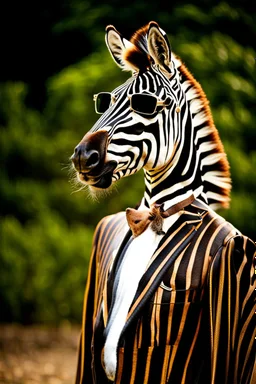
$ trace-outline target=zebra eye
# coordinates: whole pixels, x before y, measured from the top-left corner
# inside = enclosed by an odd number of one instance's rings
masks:
[[[132,126],[132,129],[133,133],[138,134],[138,135],[144,132],[145,127],[144,124],[139,122],[139,123],[136,124]]]

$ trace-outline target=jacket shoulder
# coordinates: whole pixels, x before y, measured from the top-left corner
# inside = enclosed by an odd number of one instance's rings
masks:
[[[242,234],[237,234],[237,235],[230,237],[226,243],[224,245],[224,251],[227,257],[229,254],[233,259],[234,267],[238,260],[242,263],[246,259],[250,261],[254,261],[256,254],[255,256],[256,250],[256,245],[254,241],[246,236]]]
[[[212,211],[210,214],[211,217],[216,219],[217,222],[220,227],[223,227],[223,234],[224,234],[222,246],[231,248],[234,250],[237,249],[242,250],[246,253],[247,252],[252,253],[250,252],[255,252],[256,243],[251,239],[247,236],[242,233],[228,221],[223,218],[223,217]]]
[[[126,216],[125,212],[120,212],[115,214],[107,216],[101,219],[96,228],[94,233],[93,244],[94,249],[96,250],[100,258],[107,253],[112,252],[119,246],[123,238],[127,232],[129,228],[127,223]]]
[[[119,212],[115,214],[109,215],[102,218],[97,225],[95,230],[94,235],[98,235],[106,231],[112,229],[113,231],[116,227],[120,226],[124,226],[126,223],[126,218],[124,210],[123,212]]]
[[[247,288],[252,285],[256,276],[255,274],[256,246],[255,242],[246,236],[240,233],[233,236],[228,237],[220,248],[214,257],[212,265],[211,264],[210,274],[217,276],[224,271],[229,271],[228,275],[231,278],[229,274],[236,276],[237,282],[240,281],[240,285],[245,286],[249,285]]]
[[[202,213],[202,224],[199,230],[201,234],[201,248],[208,248],[210,254],[213,258],[219,253],[227,250],[232,251],[230,254],[234,252],[247,253],[251,254],[255,248],[255,243],[250,239],[244,235],[235,227],[228,221],[217,213],[204,203],[196,201],[196,202],[192,204],[193,208],[199,209],[199,214]],[[208,213],[205,215],[206,211]]]

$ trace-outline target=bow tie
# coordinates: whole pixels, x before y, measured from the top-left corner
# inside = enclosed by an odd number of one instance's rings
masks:
[[[133,237],[136,237],[143,233],[148,227],[150,225],[151,229],[158,234],[164,234],[162,229],[163,223],[163,219],[168,217],[178,212],[185,207],[192,203],[195,199],[192,194],[190,197],[171,207],[165,211],[163,209],[163,204],[155,204],[150,207],[150,209],[146,210],[139,211],[135,209],[131,208],[126,208],[126,215],[127,221],[129,226],[132,231]]]

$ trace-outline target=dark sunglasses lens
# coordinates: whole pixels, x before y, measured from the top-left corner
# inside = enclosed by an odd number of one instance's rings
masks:
[[[109,107],[111,103],[111,94],[109,93],[102,93],[98,94],[95,102],[96,112],[99,113],[104,113]]]
[[[131,98],[131,106],[134,111],[144,114],[153,114],[155,110],[157,102],[157,100],[155,97],[148,95],[133,94]]]

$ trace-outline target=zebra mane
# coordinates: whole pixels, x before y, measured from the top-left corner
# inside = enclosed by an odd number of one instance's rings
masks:
[[[200,138],[204,137],[204,144],[206,147],[204,154],[208,154],[201,160],[201,171],[204,189],[207,199],[209,205],[215,210],[219,208],[229,208],[231,185],[230,169],[226,154],[217,129],[215,126],[207,97],[201,86],[178,57],[174,54],[174,60],[177,68],[182,76],[181,81],[183,89],[189,102],[194,126],[200,131],[199,136]]]
[[[189,103],[194,127],[197,131],[197,137],[199,142],[204,137],[203,143],[199,144],[200,150],[203,154],[200,166],[201,177],[203,182],[203,194],[206,198],[209,205],[215,210],[219,208],[228,208],[230,199],[231,183],[228,160],[222,143],[220,139],[218,131],[215,126],[209,105],[209,102],[201,86],[178,57],[172,51],[172,59],[181,76],[181,86],[186,95],[187,99]],[[127,67],[134,68],[144,71],[148,69],[152,63],[152,59],[149,54],[147,46],[147,40],[148,24],[135,32],[130,41],[132,44],[123,51],[123,59]]]
[[[122,59],[125,64],[127,68],[132,68],[136,70],[145,71],[150,67],[151,63],[151,59],[148,50],[147,40],[147,36],[148,26],[146,25],[135,32],[129,41],[133,44],[124,50]]]

